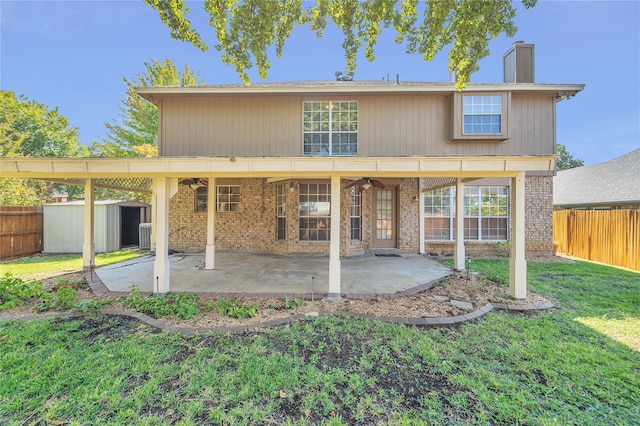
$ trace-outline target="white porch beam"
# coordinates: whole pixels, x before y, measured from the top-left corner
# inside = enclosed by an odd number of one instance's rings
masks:
[[[465,260],[464,231],[464,184],[462,178],[456,178],[456,185],[455,208],[456,209],[455,222],[455,247],[454,251],[455,263],[454,267],[456,271],[463,271],[465,268]]]
[[[334,300],[339,300],[341,297],[341,272],[340,249],[340,215],[341,209],[340,205],[341,191],[340,176],[331,176],[331,194],[330,217],[330,248],[329,271],[329,283],[328,298]]]
[[[2,157],[0,163],[0,174],[4,177],[31,178],[107,178],[127,176],[134,177],[170,177],[177,178],[193,174],[221,177],[254,177],[289,178],[294,175],[300,178],[323,177],[333,174],[345,176],[396,177],[445,177],[456,178],[463,174],[466,178],[483,177],[512,177],[515,173],[528,170],[543,171],[553,171],[555,167],[555,156],[507,156],[503,157],[339,157],[335,158],[287,157],[261,158],[255,157],[237,157],[230,161],[228,157],[188,157],[126,158],[111,159],[107,158],[62,158]]]
[[[164,178],[153,178],[153,192],[156,196],[156,223],[155,230],[156,246],[154,266],[153,285],[153,291],[154,295],[166,295],[170,290],[170,266],[168,256],[168,226],[170,190],[170,179]]]
[[[85,179],[85,196],[84,215],[83,258],[83,271],[91,270],[95,265],[95,247],[94,224],[94,183],[93,179]]]
[[[215,213],[217,208],[216,199],[216,178],[209,178],[208,183],[207,214],[207,239],[205,253],[205,270],[211,270],[215,269]]]
[[[510,295],[516,299],[526,299],[527,293],[527,267],[525,257],[525,172],[521,172],[512,178],[511,193],[511,203],[512,207],[511,222],[511,242],[510,265]]]

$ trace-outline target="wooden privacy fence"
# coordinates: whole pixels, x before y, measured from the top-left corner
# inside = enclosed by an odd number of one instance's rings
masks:
[[[32,254],[39,253],[43,250],[43,214],[42,207],[37,206],[33,207],[10,207],[0,206],[0,259],[4,259]]]
[[[635,270],[640,270],[640,210],[561,210],[553,212],[554,242],[558,244],[558,251],[575,257],[623,267]]]

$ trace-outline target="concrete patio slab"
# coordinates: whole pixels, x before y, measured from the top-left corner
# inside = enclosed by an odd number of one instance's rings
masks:
[[[170,254],[170,282],[171,292],[262,294],[326,294],[328,290],[329,272],[329,257],[283,256],[259,254],[217,252],[214,270],[204,270],[204,254]],[[341,259],[342,294],[392,294],[444,278],[451,273],[451,269],[420,255],[404,254],[399,257],[379,257],[372,255],[355,256]],[[134,284],[143,292],[153,292],[153,256],[147,256],[130,261],[98,268],[94,273],[110,291],[128,292]]]

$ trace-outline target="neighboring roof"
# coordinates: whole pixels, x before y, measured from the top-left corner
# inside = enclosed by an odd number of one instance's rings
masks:
[[[565,207],[571,206],[580,207],[606,205],[640,203],[640,148],[627,154],[609,161],[593,165],[560,171],[554,176],[553,205]]]
[[[456,92],[455,83],[411,81],[359,80],[346,81],[326,80],[318,81],[301,81],[262,83],[253,83],[248,86],[240,84],[228,84],[196,86],[137,87],[136,92],[146,99],[152,101],[163,97],[174,96],[191,96],[235,94],[245,94],[320,93],[390,93],[413,92]],[[524,83],[468,83],[465,89],[466,92],[482,91],[499,91],[540,92],[556,93],[558,101],[572,96],[585,88],[583,84],[546,84]]]

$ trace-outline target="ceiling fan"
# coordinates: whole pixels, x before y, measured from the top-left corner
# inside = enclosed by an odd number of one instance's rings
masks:
[[[206,186],[208,186],[208,180],[204,179],[196,178],[192,178],[188,179],[183,179],[178,182],[183,185],[188,185],[192,188],[195,189],[199,187]]]
[[[344,188],[346,189],[357,185],[360,191],[371,188],[371,185],[381,189],[385,188],[384,184],[380,181],[369,177],[364,177],[351,183]]]

